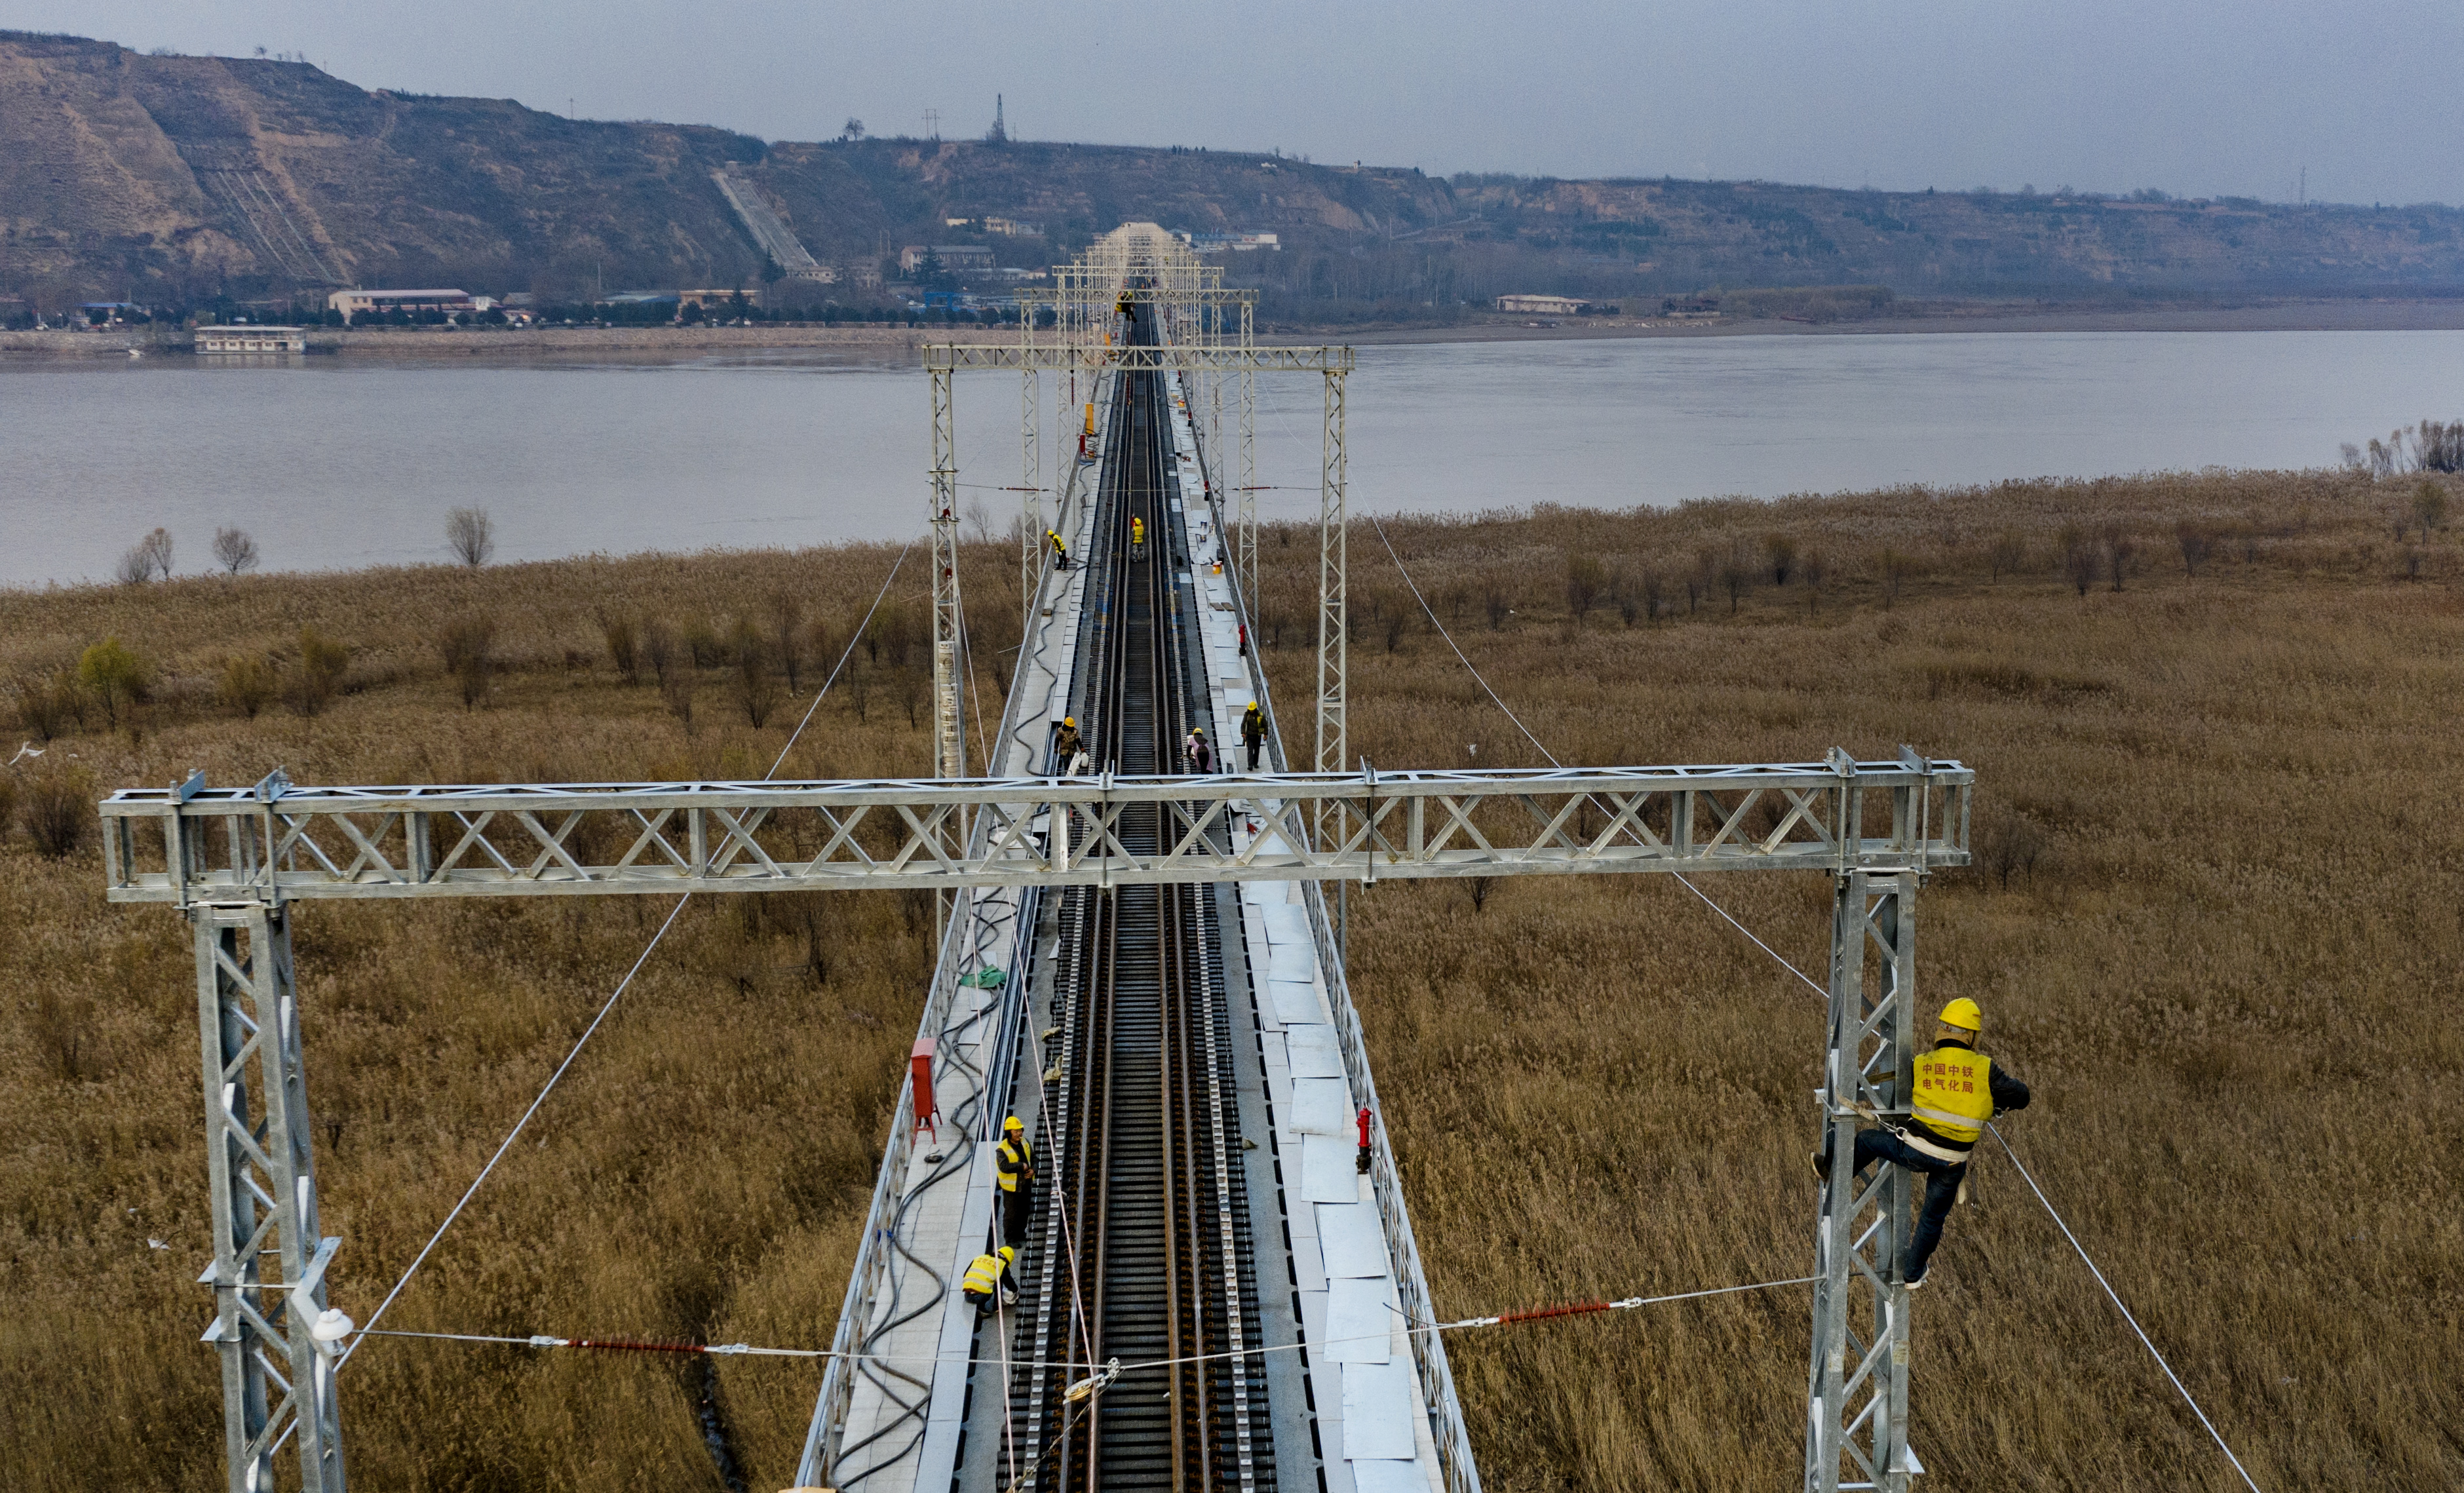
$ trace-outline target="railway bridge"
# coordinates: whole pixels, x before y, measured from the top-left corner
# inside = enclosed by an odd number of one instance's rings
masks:
[[[194,926],[215,1241],[209,1342],[222,1356],[231,1493],[271,1487],[275,1452],[295,1435],[307,1493],[342,1493],[341,1374],[363,1336],[331,1304],[327,1279],[341,1241],[321,1237],[287,909],[299,900],[933,888],[940,952],[798,1472],[803,1486],[895,1493],[1136,1488],[1475,1493],[1480,1483],[1342,959],[1342,917],[1325,883],[1454,876],[1788,870],[1827,875],[1836,887],[1822,1108],[1842,1138],[1857,1115],[1906,1114],[1917,1042],[1913,897],[1928,870],[1966,863],[1969,772],[1904,750],[1897,759],[1473,772],[1380,771],[1347,759],[1343,406],[1349,349],[1258,347],[1244,298],[1151,225],[1125,227],[1064,271],[1015,345],[930,348],[935,777],[903,781],[301,787],[275,774],[253,787],[122,791],[102,802],[109,896],[178,906]],[[1902,1176],[1851,1185],[1844,1137],[1817,1210],[1804,1486],[1903,1488],[1921,1467],[1906,1441],[1908,1296],[1893,1266],[1910,1201]],[[1313,761],[1295,765],[1245,630],[1256,581],[1252,383],[1263,372],[1317,375],[1326,387]],[[959,702],[969,632],[957,582],[953,377],[967,367],[1021,368],[1023,633],[1008,700],[989,738],[971,744]],[[1007,1115],[1026,1124],[1039,1173],[1017,1258],[1015,1304],[979,1315],[958,1280],[1002,1235],[992,1151]],[[1254,702],[1270,724],[1257,768],[1239,756],[1239,720]],[[1047,374],[1065,395],[1047,478],[1041,402]],[[1052,726],[1080,721],[1087,761],[1058,759]],[[1214,771],[1194,773],[1181,746],[1195,730],[1216,746]]]

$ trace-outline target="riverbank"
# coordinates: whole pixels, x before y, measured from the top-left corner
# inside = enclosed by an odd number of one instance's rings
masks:
[[[1016,340],[1016,330],[972,326],[912,327],[884,324],[830,326],[619,326],[611,327],[309,329],[306,339],[310,354],[370,355],[391,358],[491,358],[574,354],[663,354],[784,349],[840,349],[868,352],[918,351],[928,342],[994,342]],[[191,356],[192,331],[143,328],[122,331],[0,331],[0,353],[125,358],[129,353]]]
[[[2276,301],[2233,306],[2191,305],[2118,309],[2090,306],[1953,302],[1902,302],[1903,315],[1816,323],[1768,318],[1688,319],[1622,317],[1567,318],[1546,325],[1540,318],[1493,316],[1442,327],[1276,329],[1278,340],[1345,341],[1356,346],[1434,343],[1676,338],[2098,332],[2394,331],[2464,330],[2464,300],[2340,300]]]
[[[1426,326],[1268,326],[1259,334],[1267,342],[1338,342],[1357,346],[1449,343],[1798,336],[1871,336],[2058,332],[2464,331],[2464,299],[2334,299],[2130,308],[2001,302],[1909,301],[1902,315],[1817,323],[1768,318],[1684,319],[1641,317],[1582,318],[1556,321],[1485,314],[1460,323]],[[605,355],[656,356],[761,350],[842,350],[870,354],[915,353],[932,342],[999,343],[1016,340],[1014,327],[862,325],[823,325],[311,329],[307,338],[310,354],[445,359]],[[0,354],[67,357],[190,356],[192,333],[186,328],[112,331],[0,331]]]

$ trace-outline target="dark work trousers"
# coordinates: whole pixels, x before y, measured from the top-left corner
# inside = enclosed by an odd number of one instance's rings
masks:
[[[1023,1247],[1027,1236],[1029,1216],[1032,1212],[1034,1183],[1031,1178],[1022,1177],[1016,1191],[1002,1192],[1002,1242],[1015,1248]]]
[[[1859,1175],[1877,1158],[1909,1169],[1925,1176],[1923,1208],[1903,1260],[1903,1280],[1922,1280],[1943,1234],[1945,1224],[1967,1171],[1968,1162],[1947,1162],[1920,1151],[1884,1130],[1863,1130],[1856,1137],[1855,1167]]]
[[[1263,744],[1263,739],[1250,739],[1246,743],[1247,771],[1254,772],[1258,770]]]

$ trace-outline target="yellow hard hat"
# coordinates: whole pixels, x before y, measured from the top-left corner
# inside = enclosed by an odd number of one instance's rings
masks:
[[[1074,715],[1070,716],[1066,716],[1063,724],[1073,729],[1076,725]]]
[[[1014,1262],[1016,1254],[1015,1247],[1004,1245],[997,1252],[1004,1263]]]
[[[1011,1115],[1005,1120],[1003,1128],[1005,1131],[1020,1131],[1024,1130],[1023,1122],[1015,1115]]]
[[[1982,1021],[1981,1009],[1974,1000],[1962,997],[1949,1001],[1941,1011],[1940,1020],[1942,1023],[1973,1032],[1981,1031]]]
[[[1193,727],[1192,732],[1193,736],[1203,736],[1203,727]]]

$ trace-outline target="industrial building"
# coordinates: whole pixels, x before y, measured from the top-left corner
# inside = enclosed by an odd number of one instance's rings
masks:
[[[1546,295],[1507,295],[1497,297],[1497,309],[1504,313],[1553,316],[1574,316],[1585,312],[1589,303],[1573,297]]]
[[[329,294],[328,307],[351,319],[369,314],[383,315],[397,310],[408,313],[441,312],[449,314],[467,313],[487,308],[475,303],[470,293],[457,289],[413,289],[390,290],[344,289]]]
[[[901,250],[899,262],[902,273],[911,274],[916,272],[928,255],[936,259],[945,271],[991,270],[994,266],[994,255],[988,247],[965,245],[935,245],[931,246],[907,246]]]

